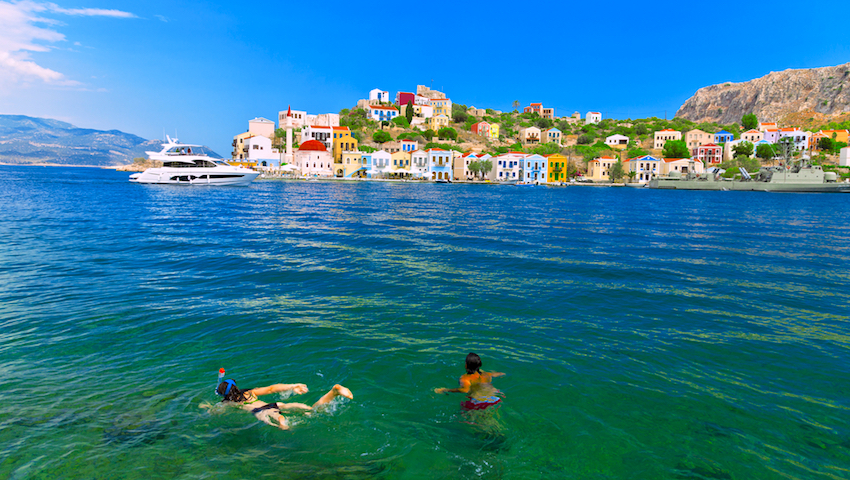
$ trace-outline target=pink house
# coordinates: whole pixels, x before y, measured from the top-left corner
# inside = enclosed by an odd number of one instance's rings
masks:
[[[482,136],[489,136],[490,128],[489,123],[483,121],[474,124],[470,127],[472,132]]]
[[[697,147],[697,159],[701,161],[706,165],[722,163],[723,148],[715,144],[711,143]]]
[[[543,111],[542,103],[531,103],[529,106],[524,108],[524,113],[537,113],[542,116],[542,109]]]

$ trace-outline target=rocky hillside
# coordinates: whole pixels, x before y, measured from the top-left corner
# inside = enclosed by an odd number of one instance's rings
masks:
[[[828,119],[850,111],[850,63],[842,65],[812,69],[787,70],[780,72],[773,72],[763,77],[743,83],[725,83],[701,88],[677,111],[677,116],[696,122],[717,122],[723,124],[739,122],[744,114],[755,113],[761,121],[772,121],[783,122],[788,115],[795,116],[817,117]]]
[[[145,157],[145,150],[159,150],[161,141],[153,140],[146,140],[138,136],[115,130],[106,131],[78,128],[70,124],[56,120],[15,115],[0,115],[0,163],[11,164],[42,164],[108,166],[131,164],[134,157]]]

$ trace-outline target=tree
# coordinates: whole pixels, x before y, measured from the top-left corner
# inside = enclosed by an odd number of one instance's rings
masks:
[[[452,117],[453,121],[456,123],[463,123],[467,121],[467,120],[470,116],[464,111],[461,110],[453,112]]]
[[[457,132],[454,128],[448,127],[443,127],[438,130],[437,134],[440,139],[448,139],[457,140]]]
[[[749,157],[753,155],[754,151],[754,146],[752,143],[744,141],[734,146],[733,151],[736,157],[741,156]]]
[[[512,104],[512,105],[515,110],[517,110],[520,105],[520,102],[518,100],[514,100]]]
[[[756,115],[752,113],[749,113],[742,116],[741,124],[745,130],[749,130],[758,128],[758,120]]]
[[[667,140],[663,148],[662,153],[665,158],[689,158],[692,157],[685,141],[681,140]]]
[[[414,109],[412,104],[412,100],[409,100],[406,107],[405,113],[405,117],[407,120],[409,126],[412,122],[413,117],[414,113]]]
[[[374,132],[372,136],[374,142],[382,144],[393,139],[390,134],[381,130]]]
[[[623,178],[625,174],[622,162],[619,160],[609,169],[608,174],[611,181],[616,182]]]
[[[832,139],[827,137],[823,137],[818,139],[817,146],[818,149],[822,150],[833,151],[834,143]]]
[[[583,134],[577,137],[577,144],[581,145],[585,145],[590,144],[593,140],[593,136],[589,134]]]
[[[493,165],[492,160],[488,159],[479,162],[480,171],[482,175],[486,175],[488,173],[492,171]]]
[[[436,137],[436,132],[435,132],[431,129],[426,129],[422,134],[423,137],[430,141],[435,135]]]
[[[407,128],[411,127],[405,116],[397,116],[391,120],[391,123],[396,125],[402,128]]]
[[[767,144],[762,144],[757,147],[756,152],[756,157],[766,160],[770,160],[776,156],[776,151],[773,145]]]
[[[473,161],[468,165],[467,169],[473,174],[473,176],[477,177],[480,170],[480,162],[478,161]]]
[[[635,126],[634,131],[636,135],[644,135],[648,133],[649,131],[646,125],[642,123]]]

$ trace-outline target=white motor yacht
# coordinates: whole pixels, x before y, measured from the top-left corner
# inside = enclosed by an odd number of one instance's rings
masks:
[[[147,169],[143,172],[130,175],[130,181],[137,183],[202,185],[247,185],[258,176],[260,173],[243,167],[229,165],[217,154],[207,147],[200,145],[180,144],[178,140],[167,137],[167,141],[160,152],[146,152],[151,160],[161,161],[164,166]]]

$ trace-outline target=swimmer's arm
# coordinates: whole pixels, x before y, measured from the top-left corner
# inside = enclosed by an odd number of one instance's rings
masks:
[[[265,387],[255,388],[249,391],[258,396],[288,391],[292,391],[297,394],[307,393],[309,388],[304,384],[276,384]]]
[[[440,388],[435,389],[435,393],[468,393],[470,390],[471,384],[468,380],[464,379],[459,379],[459,387],[454,389]]]
[[[506,374],[502,372],[484,372],[486,373],[492,377],[498,377],[503,376]]]

